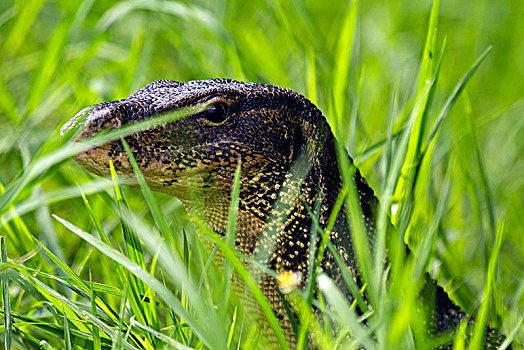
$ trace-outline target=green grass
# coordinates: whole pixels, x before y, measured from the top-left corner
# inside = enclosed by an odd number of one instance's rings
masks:
[[[524,348],[524,228],[522,217],[524,213],[524,65],[522,61],[524,4],[521,0],[415,1],[330,1],[328,5],[315,1],[76,1],[1,1],[0,5],[0,212],[2,304],[2,341],[6,348],[146,348],[264,348],[256,324],[244,311],[226,276],[239,275],[273,327],[283,349],[287,346],[279,325],[256,283],[258,263],[231,250],[235,232],[235,194],[225,242],[196,219],[196,231],[180,202],[172,197],[152,192],[138,175],[140,190],[119,185],[126,179],[104,180],[87,173],[69,158],[81,148],[58,136],[61,125],[81,109],[99,102],[124,98],[147,83],[159,79],[185,80],[224,77],[268,83],[296,90],[315,102],[327,117],[342,146],[347,149],[381,200],[375,249],[369,249],[358,211],[350,214],[360,266],[366,282],[366,295],[374,310],[360,316],[355,310],[362,301],[350,306],[326,276],[312,272],[307,290],[289,295],[300,306],[302,325],[295,325],[300,344],[307,344],[307,331],[322,348],[346,347],[364,344],[369,348],[422,348],[451,339],[458,348],[482,348],[481,330],[486,323],[496,326],[513,341],[513,348]],[[428,270],[463,308],[477,317],[470,343],[464,345],[460,336],[447,335],[426,340],[424,316],[413,311],[424,308],[418,297],[424,272]],[[226,258],[223,272],[216,269],[205,247],[212,241]],[[345,202],[357,201],[348,165],[343,169]],[[309,309],[314,302],[340,331],[335,335]],[[98,136],[94,143],[130,134],[149,123]],[[400,248],[406,239],[414,253],[406,257]],[[158,123],[183,117],[187,111],[150,122]],[[325,293],[318,301],[313,297],[315,284]],[[393,205],[396,231],[388,225]],[[390,265],[381,265],[387,246]],[[319,250],[332,249],[325,240]]]

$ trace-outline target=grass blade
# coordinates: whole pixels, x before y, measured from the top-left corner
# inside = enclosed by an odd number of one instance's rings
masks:
[[[29,30],[38,14],[45,1],[43,0],[32,0],[17,4],[22,7],[19,13],[16,17],[16,22],[6,38],[2,50],[2,56],[6,54],[6,53],[15,54],[23,43],[24,43]]]
[[[169,348],[179,349],[180,350],[189,350],[193,348],[188,347],[181,343],[176,341],[169,337],[153,329],[134,320],[134,318],[131,318],[131,325],[139,328],[144,330],[165,343],[165,344],[169,345]]]
[[[438,133],[441,124],[447,114],[458,98],[468,82],[480,65],[485,59],[489,53],[493,49],[489,46],[481,55],[476,61],[470,69],[461,79],[455,87],[452,93],[448,98],[439,113],[434,126],[431,132],[426,145],[426,149]]]
[[[19,122],[19,115],[18,107],[12,95],[8,89],[3,77],[0,75],[0,107],[3,113],[9,120],[10,124],[17,125]]]
[[[235,308],[232,320],[231,325],[229,332],[227,343],[227,348],[230,349],[231,347],[231,343],[233,339],[234,331],[235,333],[236,324],[237,312],[237,308]]]
[[[56,216],[53,217],[72,232],[80,237],[93,246],[105,255],[114,260],[120,264],[154,290],[160,298],[162,298],[171,309],[185,321],[207,346],[214,348],[220,348],[214,339],[210,339],[201,324],[188,312],[177,298],[159,281],[138,265],[117,251],[112,249],[96,238],[78,228],[67,221]]]
[[[66,350],[70,350],[72,349],[71,342],[71,336],[69,328],[69,324],[68,322],[67,315],[64,311],[64,336],[65,348]]]
[[[121,139],[122,142],[134,171],[136,178],[148,207],[155,223],[164,237],[168,240],[172,247],[176,248],[179,253],[182,251],[175,240],[171,240],[172,233],[165,219],[165,215],[161,211],[160,207],[146,181],[127,142],[123,139]]]
[[[91,291],[92,287],[87,285],[84,280],[79,277],[67,264],[63,262],[44,245],[40,241],[33,237],[34,241],[45,251],[48,256],[65,274],[71,278],[72,282],[88,295]],[[117,320],[113,310],[103,303],[97,303],[95,298],[95,303],[108,315],[114,316],[113,320]]]
[[[195,217],[195,221],[202,232],[211,238],[214,242],[223,252],[225,257],[234,268],[239,276],[244,282],[251,292],[253,296],[262,310],[275,334],[282,349],[290,349],[283,332],[270,304],[255,280],[246,267],[236,255],[237,253],[232,249],[215,233],[204,224],[200,219]]]
[[[11,307],[10,295],[9,290],[9,282],[7,272],[3,272],[1,275],[2,295],[3,300],[4,326],[4,340],[6,349],[11,349],[12,339],[11,340],[12,330]],[[1,259],[2,263],[7,264],[8,262],[7,254],[4,239],[4,237],[0,237],[1,252]]]
[[[235,249],[236,233],[239,201],[240,183],[241,165],[240,160],[234,176],[234,181],[231,194],[230,206],[228,216],[228,222],[226,230],[226,243],[231,249]],[[233,273],[229,260],[224,261],[222,287],[222,305],[227,305],[231,288],[232,273]],[[225,307],[224,312],[228,310]]]
[[[81,143],[67,143],[61,148],[51,153],[32,160],[21,175],[8,186],[5,191],[0,197],[0,215],[4,214],[8,207],[17,197],[21,192],[30,190],[34,183],[32,183],[37,177],[41,176],[58,164],[83,151],[105,143],[110,142],[135,133],[197,113],[205,109],[202,105],[194,108],[189,108],[168,113],[162,114],[155,118],[151,118],[128,125],[121,128],[98,135]],[[76,133],[71,132],[68,136],[70,141],[73,139]]]
[[[92,280],[91,270],[89,270],[89,276],[91,295],[91,313],[95,316],[93,317],[97,317],[96,302],[97,299]],[[93,341],[93,350],[101,350],[101,342],[99,330],[93,323],[92,327]]]
[[[410,132],[410,136],[406,151],[406,153],[398,182],[396,186],[394,196],[397,202],[398,208],[397,212],[393,216],[393,222],[397,223],[400,216],[405,214],[404,211],[406,205],[405,201],[409,202],[412,194],[412,189],[416,175],[416,170],[420,157],[424,134],[426,127],[426,121],[440,67],[439,65],[434,73],[434,70],[436,37],[438,21],[439,0],[434,0],[433,3],[427,30],[426,41],[423,53],[422,62],[420,70],[416,95],[415,99],[419,100],[420,96],[425,96],[424,88],[429,86],[429,93],[417,110]]]
[[[129,219],[122,217],[122,229],[124,238],[124,242],[126,245],[128,257],[135,263],[145,269],[145,260],[141,245],[137,237],[132,233],[127,225]],[[109,163],[110,171],[113,182],[114,193],[120,216],[124,216],[127,211],[128,206],[124,199],[120,186],[117,174],[113,163],[110,159]],[[139,282],[140,293],[144,293],[144,287]]]
[[[376,286],[378,288],[383,280],[384,268],[383,263],[386,250],[386,236],[390,222],[389,215],[391,208],[392,198],[398,179],[399,179],[410,136],[410,132],[416,118],[420,110],[428,100],[432,84],[424,87],[424,93],[420,95],[416,101],[409,120],[408,125],[405,129],[398,142],[392,164],[387,177],[383,195],[379,205],[376,226],[376,239],[374,247],[374,282],[370,287]],[[398,253],[403,249],[397,246],[403,244],[398,240],[392,239],[391,250],[392,248],[394,263],[396,258],[400,260],[402,255]],[[403,232],[399,227],[398,231]],[[399,261],[397,261],[397,266],[399,265]]]
[[[336,54],[333,71],[333,95],[335,107],[335,115],[338,125],[343,125],[343,117],[346,111],[347,91],[351,60],[357,28],[357,21],[359,9],[359,0],[353,0],[348,8],[343,20],[340,33],[338,39],[337,49],[335,50]]]
[[[318,279],[319,287],[326,296],[328,302],[332,307],[334,315],[338,322],[351,332],[351,336],[355,338],[354,344],[358,346],[362,346],[367,349],[372,349],[376,348],[376,343],[370,338],[370,329],[363,326],[359,321],[353,310],[351,310],[346,298],[344,296],[338,289],[332,280],[326,274],[321,274]]]
[[[483,346],[486,334],[486,327],[487,325],[489,308],[492,295],[493,286],[496,282],[496,273],[500,251],[505,232],[504,227],[504,221],[501,221],[497,228],[495,243],[489,261],[487,273],[484,287],[483,298],[478,315],[475,322],[473,338],[471,340],[470,349],[475,350],[480,350],[484,348]]]
[[[438,17],[440,0],[434,0],[432,4],[429,21],[426,33],[426,39],[422,56],[422,61],[419,74],[417,86],[417,93],[420,94],[423,90],[424,86],[430,83],[434,75],[433,71],[434,63],[436,39],[437,34],[438,22]]]
[[[121,218],[121,226],[127,255],[130,260],[145,270],[146,266],[145,259],[139,239],[131,231],[128,225],[129,219],[126,215],[129,213],[127,204],[124,199],[113,162],[110,159],[109,164],[111,176],[114,184],[114,191],[118,213]],[[129,302],[136,317],[143,323],[149,324],[150,320],[148,317],[147,308],[143,308],[142,299],[146,294],[147,287],[141,280],[128,271],[123,277],[122,284],[127,286],[126,293],[129,291],[129,296],[125,300]],[[151,335],[146,333],[146,339],[154,344],[154,340]]]

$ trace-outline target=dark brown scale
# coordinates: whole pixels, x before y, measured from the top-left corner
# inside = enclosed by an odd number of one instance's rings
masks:
[[[163,113],[201,104],[209,104],[209,110],[126,137],[145,177],[152,189],[178,196],[190,214],[199,216],[220,234],[226,231],[230,195],[234,172],[240,159],[242,166],[237,235],[237,249],[267,264],[278,273],[289,271],[298,272],[307,277],[312,221],[306,205],[318,215],[321,226],[325,228],[341,186],[333,135],[323,115],[310,101],[293,91],[264,84],[245,83],[227,79],[212,79],[182,83],[164,80],[153,82],[123,100],[96,105],[80,123],[85,129],[78,140],[93,136],[102,128],[115,127]],[[88,170],[99,175],[108,175],[108,160],[113,160],[119,173],[133,175],[120,141],[115,142],[78,154],[74,159]],[[331,240],[360,285],[360,280],[348,224],[346,208],[342,207],[331,235]],[[441,288],[437,287],[434,313],[435,333],[455,328],[465,316]],[[274,278],[263,274],[260,281],[265,294],[272,305],[291,344],[296,343]],[[374,212],[377,202],[372,190],[357,171],[355,178],[371,246],[374,238]],[[330,251],[326,250],[322,268],[345,291],[339,268]],[[493,345],[500,344],[502,336],[490,333],[486,340]],[[63,127],[63,131],[70,129],[81,112]],[[271,334],[266,334],[272,344],[275,340]],[[299,286],[303,287],[306,282],[304,278]]]

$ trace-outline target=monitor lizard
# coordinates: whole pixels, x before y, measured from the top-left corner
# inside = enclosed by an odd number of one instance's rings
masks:
[[[89,138],[104,129],[112,129],[139,120],[197,105],[206,106],[204,111],[125,137],[151,189],[173,195],[179,198],[192,217],[197,216],[219,234],[226,233],[231,191],[235,170],[240,162],[241,170],[236,250],[256,258],[278,273],[293,272],[306,277],[309,265],[312,219],[309,211],[315,211],[320,226],[325,229],[342,185],[335,147],[335,139],[325,118],[317,107],[303,96],[291,90],[264,84],[239,82],[227,78],[182,82],[159,80],[149,84],[122,100],[98,104],[76,115],[62,129],[63,133],[79,124],[83,129],[77,141]],[[119,174],[133,175],[133,171],[121,142],[116,140],[80,153],[73,158],[83,167],[94,174],[105,176],[109,174],[108,162],[112,159]],[[362,285],[348,222],[347,208],[343,205],[330,232],[330,240],[354,277],[358,285]],[[434,334],[457,327],[466,315],[449,298],[442,288],[437,286],[433,326]],[[260,282],[263,291],[273,308],[291,345],[295,345],[296,340],[286,312],[278,285],[273,277],[264,274]],[[354,176],[364,221],[370,244],[374,242],[376,198],[373,191],[357,170]],[[345,288],[340,269],[331,252],[326,249],[321,267],[341,288]],[[489,330],[486,344],[494,346],[499,345],[503,337]],[[304,277],[297,286],[303,288],[306,282]],[[276,341],[267,333],[271,344]]]

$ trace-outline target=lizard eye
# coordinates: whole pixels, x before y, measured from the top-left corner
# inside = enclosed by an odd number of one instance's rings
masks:
[[[229,106],[224,103],[219,102],[215,103],[208,109],[202,113],[202,117],[214,124],[219,124],[223,122],[227,119],[229,112]]]

